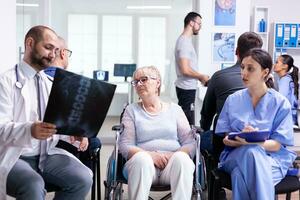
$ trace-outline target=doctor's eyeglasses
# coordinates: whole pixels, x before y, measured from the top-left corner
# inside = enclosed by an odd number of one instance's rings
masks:
[[[150,76],[143,76],[139,79],[133,80],[131,81],[131,85],[135,87],[136,86],[139,84],[144,85],[149,79],[156,80],[157,78]]]

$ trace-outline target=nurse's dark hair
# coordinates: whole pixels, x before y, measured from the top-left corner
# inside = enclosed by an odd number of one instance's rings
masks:
[[[55,31],[50,28],[46,26],[40,25],[36,25],[38,26],[35,26],[30,29],[25,36],[24,44],[25,43],[26,43],[26,41],[29,37],[33,38],[33,40],[37,43],[41,41],[42,39],[43,41],[44,32],[45,30],[49,30],[53,32],[55,34],[56,34]],[[23,45],[25,45],[25,49],[26,48],[26,44]]]
[[[274,82],[272,77],[270,75],[269,77],[271,70],[272,72],[272,65],[273,67],[272,59],[269,53],[266,51],[262,49],[258,48],[255,48],[250,50],[244,55],[243,59],[250,56],[253,59],[258,63],[261,65],[262,69],[269,69],[269,73],[267,77],[265,82],[268,88],[274,88]]]
[[[241,61],[245,55],[250,49],[257,48],[261,48],[263,45],[263,41],[262,39],[257,33],[253,32],[246,32],[241,35],[240,36],[238,39],[236,51],[236,56],[237,54],[240,61]]]
[[[290,74],[292,78],[294,85],[294,94],[296,97],[297,100],[298,98],[298,90],[299,86],[298,79],[298,74],[299,70],[298,67],[294,66],[294,60],[292,56],[285,54],[280,56],[282,59],[282,63],[287,65],[288,67],[287,71],[290,71],[292,67],[292,72]]]
[[[184,20],[184,27],[185,27],[191,22],[189,21],[194,21],[196,17],[200,17],[202,19],[201,15],[199,13],[193,12],[189,12],[186,16]]]

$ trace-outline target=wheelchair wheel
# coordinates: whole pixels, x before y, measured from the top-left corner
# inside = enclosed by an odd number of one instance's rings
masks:
[[[117,187],[115,188],[114,195],[115,198],[113,199],[118,200],[123,200],[123,184],[122,183],[118,183]]]
[[[109,200],[109,196],[111,189],[112,188],[108,188],[110,187],[106,184],[108,184],[107,181],[104,181],[105,190],[104,197],[105,200]]]
[[[106,200],[110,200],[112,199],[111,194],[110,194],[113,189],[114,181],[114,173],[115,159],[113,157],[113,153],[109,158],[107,165],[106,176],[106,180],[104,181],[105,191],[104,199]]]
[[[105,189],[105,194],[104,199],[107,200],[123,200],[123,191],[124,193],[122,183],[118,183],[116,187],[115,188],[113,187],[107,187],[107,181],[104,181]]]

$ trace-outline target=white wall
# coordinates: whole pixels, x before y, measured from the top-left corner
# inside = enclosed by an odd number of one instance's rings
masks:
[[[299,0],[290,0],[286,1],[278,0],[251,0],[251,7],[252,9],[255,5],[258,6],[267,6],[269,9],[269,18],[271,23],[278,21],[285,21],[290,22],[288,21],[296,22],[300,22],[300,16],[299,14],[300,4]]]
[[[0,73],[5,71],[8,69],[13,67],[16,63],[16,54],[15,50],[16,42],[16,1],[14,0],[0,0],[0,23],[1,27],[0,36],[0,45],[1,43],[0,54],[1,62],[0,69]]]
[[[176,40],[183,30],[184,24],[184,18],[186,14],[192,10],[192,2],[198,0],[183,0],[161,1],[157,0],[157,5],[171,2],[172,8],[171,10],[143,10],[139,11],[126,9],[126,4],[139,5],[148,2],[139,0],[135,2],[131,1],[115,0],[108,1],[104,0],[92,0],[88,3],[82,0],[52,0],[51,26],[57,31],[57,33],[67,39],[67,14],[95,14],[99,16],[99,26],[101,26],[101,15],[107,15],[111,14],[116,15],[132,15],[135,21],[139,16],[162,16],[167,18],[167,27],[166,34],[167,32],[166,45],[166,62],[165,77],[162,78],[165,80],[165,95],[173,97],[173,101],[177,101],[175,97],[175,86],[174,88],[175,74],[174,51]],[[98,42],[99,49],[98,58],[98,67],[101,68],[101,41],[99,38]],[[138,37],[133,39],[133,46],[137,46]],[[101,39],[101,29],[100,27],[99,36]],[[134,48],[134,56],[137,54]],[[135,32],[137,29],[134,29]]]
[[[198,38],[198,49],[199,53],[198,58],[199,68],[200,72],[212,76],[214,72],[215,72],[221,69],[221,64],[219,63],[213,62],[213,33],[223,32],[226,33],[235,33],[235,47],[236,49],[237,39],[242,33],[250,30],[250,1],[240,0],[236,0],[236,19],[235,26],[230,27],[218,26],[214,26],[214,1],[201,0],[199,3],[199,8],[198,12],[202,15],[202,28],[199,33]],[[200,119],[200,111],[202,106],[202,102],[204,98],[206,91],[206,87],[199,84],[199,88],[197,91],[197,95],[195,105],[195,120],[197,126]],[[233,63],[237,62],[235,57],[235,59]]]
[[[236,25],[232,27],[226,27],[214,26],[213,16],[214,14],[214,1],[209,1],[202,0],[200,3],[200,11],[199,11],[202,16],[202,21],[203,27],[199,34],[199,61],[200,71],[205,74],[212,75],[216,71],[220,69],[220,63],[213,63],[212,58],[212,51],[213,46],[212,39],[212,34],[217,32],[221,32],[236,33],[235,37],[236,41],[240,34],[246,31],[249,31],[250,23],[250,2],[243,0],[236,0]]]
[[[202,22],[203,26],[199,33],[198,38],[198,47],[199,53],[198,60],[200,72],[212,76],[213,73],[221,69],[220,63],[213,62],[213,44],[212,40],[213,36],[213,33],[221,32],[230,33],[235,33],[235,46],[237,43],[237,39],[242,33],[250,30],[250,1],[236,0],[236,25],[231,27],[218,26],[214,26],[213,16],[214,14],[214,1],[203,1],[205,0],[199,2],[199,12],[202,17]],[[199,86],[199,90],[198,97],[200,98],[200,102],[203,99],[206,91],[206,88],[202,86]],[[233,63],[237,62],[236,61],[236,56],[235,59]]]

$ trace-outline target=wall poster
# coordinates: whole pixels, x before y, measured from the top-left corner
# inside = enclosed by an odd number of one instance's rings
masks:
[[[235,26],[236,20],[236,0],[215,0],[214,11],[214,25],[217,26]]]
[[[235,33],[221,33],[217,32],[219,33],[213,33],[212,37],[213,49],[213,62],[232,63],[234,62],[235,52]]]

